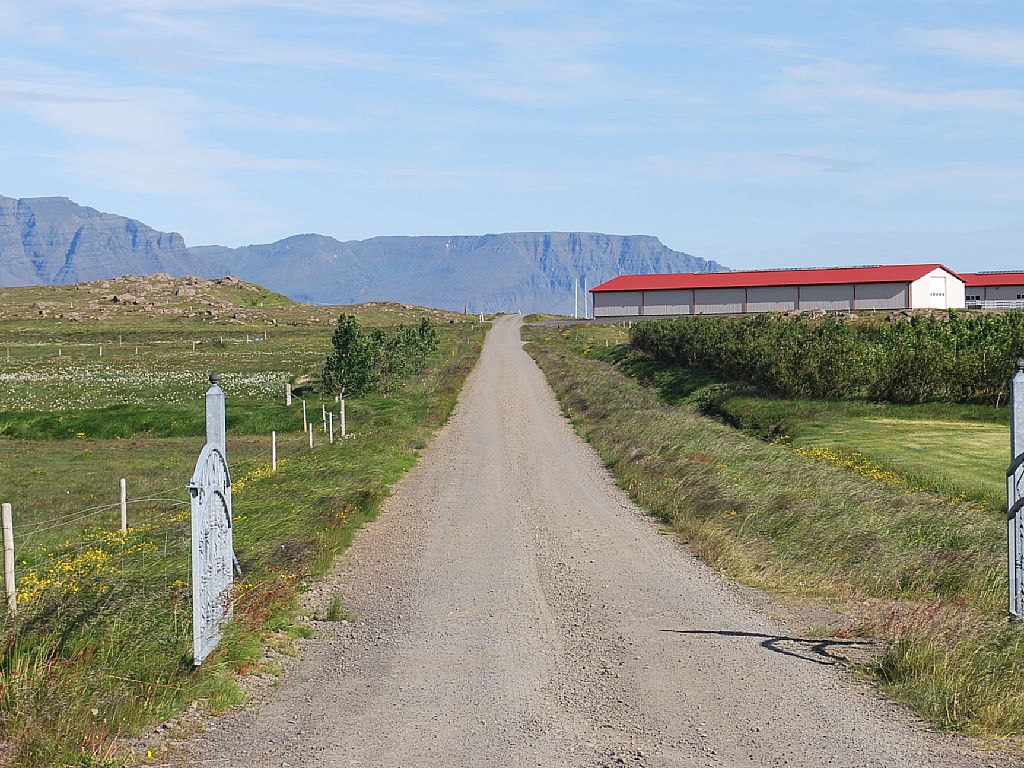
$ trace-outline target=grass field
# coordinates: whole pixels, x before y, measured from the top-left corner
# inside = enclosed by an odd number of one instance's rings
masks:
[[[296,621],[301,590],[327,570],[361,524],[375,515],[382,499],[447,417],[482,344],[483,328],[449,313],[384,304],[353,308],[366,325],[388,325],[433,317],[442,343],[425,368],[391,397],[370,396],[346,403],[351,439],[329,446],[319,428],[322,399],[313,388],[339,308],[300,306],[257,288],[203,283],[184,284],[174,281],[149,289],[147,301],[114,316],[83,303],[81,288],[0,290],[0,500],[14,503],[19,599],[18,617],[0,616],[0,765],[121,765],[128,759],[121,740],[166,719],[196,700],[215,712],[240,700],[237,675],[275,667],[263,657],[268,645],[282,649],[306,629]],[[221,372],[228,403],[228,457],[234,480],[235,548],[245,576],[237,587],[235,619],[221,645],[200,669],[192,669],[187,483],[205,436],[203,396],[209,370]],[[137,280],[113,281],[86,292],[105,308],[103,295],[139,290]],[[128,534],[119,533],[118,480],[129,482]],[[302,398],[318,431],[312,452],[302,429]],[[280,466],[270,473],[269,430],[278,430]],[[294,382],[297,396],[291,409],[284,406],[284,382]],[[48,317],[34,315],[43,300]]]
[[[768,397],[740,383],[726,381],[709,373],[652,361],[628,347],[628,334],[618,326],[594,326],[569,332],[573,345],[590,356],[609,362],[656,391],[666,404],[693,406],[704,413],[764,440],[781,442],[826,462],[856,462],[863,468],[898,478],[908,486],[925,488],[950,497],[972,500],[996,509],[1005,505],[1005,469],[1009,462],[1009,410],[983,405],[928,403],[913,405]]]
[[[1018,683],[1024,670],[1024,629],[1005,621],[1005,523],[999,509],[939,491],[941,473],[929,472],[934,491],[908,481],[915,468],[905,463],[898,474],[870,460],[850,459],[865,433],[873,430],[880,446],[892,411],[837,410],[833,424],[850,428],[842,438],[847,453],[830,458],[815,446],[813,428],[797,439],[808,443],[793,447],[778,439],[791,431],[788,427],[767,441],[755,416],[787,415],[786,425],[812,424],[802,419],[823,406],[805,402],[802,415],[779,400],[767,406],[751,400],[746,423],[735,414],[740,402],[722,401],[722,383],[701,375],[644,367],[622,347],[623,329],[607,326],[567,329],[525,328],[528,344],[580,433],[589,440],[634,499],[672,526],[696,553],[735,578],[796,602],[826,600],[841,617],[821,631],[842,636],[870,635],[883,641],[878,659],[863,668],[892,696],[912,706],[936,724],[976,735],[1010,738],[1024,733],[1024,691]],[[917,406],[902,412],[892,460],[895,465],[947,427],[948,419],[935,418],[942,406]],[[1003,475],[1006,458],[998,459],[996,432],[1002,428],[997,412],[959,410],[959,421],[975,426],[992,459],[978,459],[978,472]],[[954,453],[946,464],[958,488],[965,485]],[[832,435],[821,409],[817,428]],[[978,495],[989,496],[984,479],[978,487]],[[730,416],[748,433],[727,424]]]

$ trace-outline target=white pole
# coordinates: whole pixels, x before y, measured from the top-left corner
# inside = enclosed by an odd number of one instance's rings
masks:
[[[1017,371],[1011,381],[1010,390],[1011,450],[1011,464],[1007,476],[1008,503],[1007,530],[1008,554],[1008,584],[1009,612],[1011,617],[1018,620],[1024,618],[1024,595],[1021,590],[1024,579],[1024,554],[1017,548],[1021,538],[1021,530],[1024,526],[1024,510],[1017,505],[1021,503],[1018,480],[1021,476],[1021,470],[1018,464],[1019,457],[1024,456],[1024,357],[1016,361]]]
[[[583,283],[584,315],[584,319],[589,319],[589,307],[587,295],[587,281],[584,276]]]
[[[346,430],[346,414],[345,401],[343,397],[340,402],[340,424],[341,436],[345,437],[347,433]]]
[[[303,411],[303,424],[304,432],[308,431],[308,426],[306,404],[305,400],[302,401]]]
[[[314,441],[313,434],[314,431],[311,427],[308,431],[309,449],[313,449],[314,445]]]
[[[292,388],[290,383],[285,383],[285,394],[286,406],[292,406]]]
[[[574,276],[574,319],[578,319],[578,278]]]
[[[4,558],[4,573],[7,607],[10,614],[14,615],[17,610],[17,596],[15,582],[13,525],[12,520],[12,506],[8,503],[2,503],[2,523]]]
[[[127,532],[127,502],[126,479],[121,477],[120,482],[120,510],[121,516],[120,521],[120,529],[122,533]]]
[[[192,351],[195,352],[196,350],[196,342],[194,339],[192,342]]]
[[[271,449],[272,467],[272,471],[276,472],[277,468],[277,448],[276,431],[272,431],[272,442]]]
[[[135,354],[137,357],[138,353],[138,346],[136,346],[135,349]]]
[[[329,414],[329,426],[330,444],[334,444],[334,414],[332,410]]]
[[[328,432],[327,431],[327,415],[326,408],[324,404],[322,404],[322,428],[324,433]]]
[[[103,358],[103,348],[101,344],[99,347],[99,357]]]

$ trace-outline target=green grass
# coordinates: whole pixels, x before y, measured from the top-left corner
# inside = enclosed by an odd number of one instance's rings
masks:
[[[546,313],[531,313],[523,317],[523,322],[527,324],[545,321],[572,319],[568,316]]]
[[[816,420],[799,423],[792,434],[793,445],[838,448],[844,451],[857,451],[884,466],[893,468],[910,483],[915,483],[953,497],[958,496],[981,501],[995,511],[1006,504],[1005,465],[1009,464],[1008,427],[975,422],[876,417],[846,417],[833,422]]]
[[[618,328],[557,329],[524,328],[524,337],[579,432],[589,440],[633,498],[672,527],[703,558],[737,579],[794,600],[826,600],[846,617],[834,631],[871,634],[889,642],[878,661],[866,669],[886,691],[940,725],[980,736],[1024,733],[1024,628],[1005,622],[1005,523],[1001,513],[984,504],[955,502],[945,495],[914,489],[900,478],[870,468],[805,456],[785,445],[773,444],[702,415],[691,399],[716,381],[692,380],[688,395],[679,381],[674,403],[665,395],[666,377],[642,376],[611,360]]]
[[[922,487],[947,496],[974,500],[995,510],[1005,505],[1005,468],[1009,461],[1009,416],[1007,407],[949,403],[899,404],[770,397],[759,393],[751,386],[725,380],[711,373],[654,361],[628,347],[621,329],[598,326],[560,336],[573,350],[610,363],[652,389],[668,404],[694,406],[702,413],[767,441],[782,441],[808,453],[817,453],[826,460],[851,459],[897,476],[909,487]]]
[[[236,327],[180,318],[173,330],[162,319],[139,316],[104,353],[103,365],[77,363],[70,378],[55,357],[55,349],[111,341],[106,325],[93,320],[67,327],[49,320],[23,321],[29,328],[10,335],[12,363],[0,356],[0,375],[22,389],[0,395],[0,498],[14,502],[20,608],[17,619],[0,613],[0,754],[8,751],[15,766],[122,764],[124,755],[117,738],[140,733],[198,700],[215,713],[242,700],[237,675],[275,668],[263,661],[266,645],[284,647],[307,630],[297,620],[300,592],[327,571],[361,525],[375,516],[382,500],[451,412],[461,384],[480,351],[484,331],[470,323],[440,325],[441,347],[424,369],[390,397],[369,397],[346,402],[351,438],[329,446],[319,430],[320,400],[315,392],[305,392],[318,446],[311,452],[301,429],[301,402],[283,406],[283,381],[315,376],[329,342],[331,327],[320,319],[340,310],[289,305],[262,308],[266,318],[281,321],[268,342],[246,342]],[[221,645],[200,669],[192,668],[187,483],[204,437],[202,396],[210,368],[222,371],[228,398],[229,458],[234,480],[235,548],[245,574],[237,593],[235,617]],[[417,312],[380,304],[359,311],[369,325],[417,320]],[[118,478],[128,478],[129,533],[119,534]],[[279,472],[270,473],[269,430],[279,431]],[[207,353],[191,353],[191,338],[210,339]],[[28,392],[34,407],[14,401]],[[28,370],[33,381],[17,382]]]

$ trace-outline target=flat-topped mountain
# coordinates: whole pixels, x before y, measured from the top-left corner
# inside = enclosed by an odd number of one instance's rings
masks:
[[[720,271],[721,265],[670,249],[653,236],[555,232],[533,232],[462,236],[378,237],[360,241],[343,241],[317,234],[296,235],[273,243],[233,248],[210,246],[188,248],[180,234],[160,232],[134,220],[82,207],[64,198],[0,199],[0,285],[62,284],[134,274],[160,273],[214,277],[232,274],[305,302],[344,304],[381,300],[475,311],[572,312],[574,280],[581,284],[580,303],[583,307],[582,280],[590,287],[622,273],[697,272]]]

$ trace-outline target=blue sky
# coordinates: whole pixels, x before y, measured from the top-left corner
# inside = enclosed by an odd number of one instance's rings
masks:
[[[812,0],[584,2],[373,0],[93,0],[82,2],[0,0],[0,194],[18,197],[58,195],[184,234],[189,244],[266,242],[299,232],[318,232],[346,239],[388,234],[457,234],[550,229],[654,234],[673,247],[736,267],[942,261],[959,270],[1024,267],[1024,3],[977,0]]]

